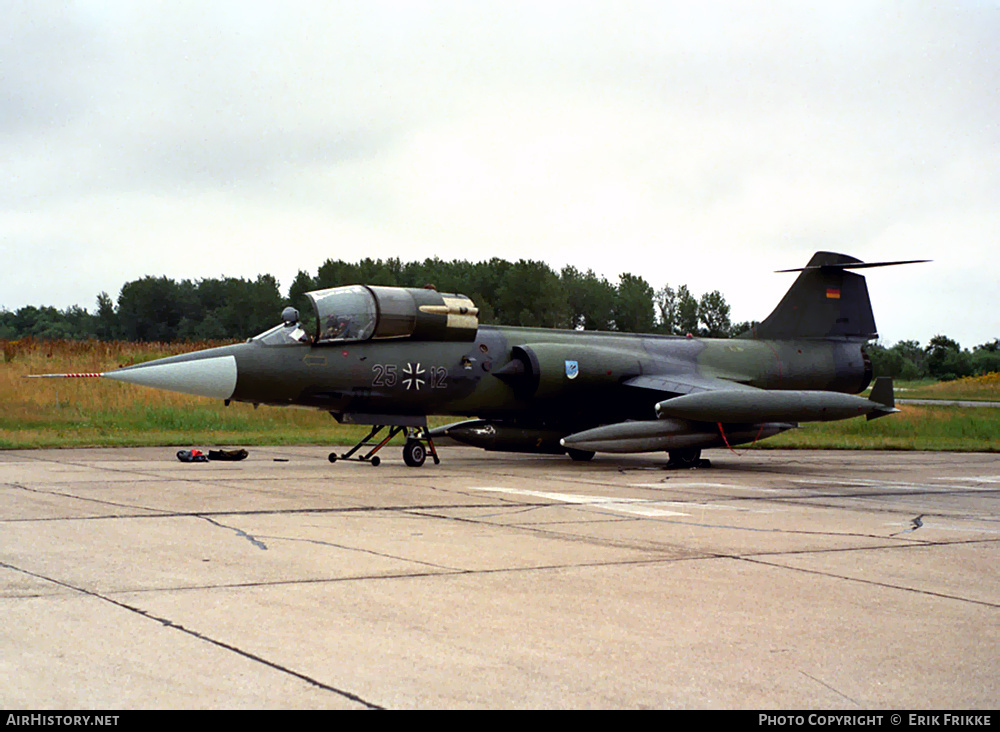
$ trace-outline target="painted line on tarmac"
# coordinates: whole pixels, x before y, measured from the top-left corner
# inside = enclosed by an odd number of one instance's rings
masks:
[[[690,514],[670,510],[655,508],[665,502],[652,501],[642,499],[596,496],[589,495],[547,492],[524,489],[509,488],[492,486],[469,486],[468,490],[491,492],[545,499],[568,504],[592,506],[618,512],[649,517],[658,516],[689,516]]]
[[[956,490],[971,491],[995,491],[996,487],[962,485],[961,481],[972,481],[976,479],[963,477],[938,477],[930,480],[947,481],[951,485],[943,485],[926,483],[891,481],[868,479],[792,479],[793,483],[809,486],[836,486],[844,488],[878,489],[900,491],[921,491],[939,493],[952,492]]]
[[[787,488],[786,490],[747,485],[737,485],[729,483],[701,482],[672,482],[646,483],[629,483],[629,487],[649,488],[658,489],[721,488],[735,490],[751,491],[765,493],[788,493]]]
[[[620,513],[650,518],[667,517],[690,517],[692,512],[719,511],[759,512],[752,509],[721,504],[669,501],[548,492],[532,490],[491,486],[468,486],[468,490],[491,492],[545,499],[568,504],[587,506],[613,511]]]

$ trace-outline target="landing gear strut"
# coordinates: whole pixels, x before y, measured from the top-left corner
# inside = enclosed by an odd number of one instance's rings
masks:
[[[694,448],[686,448],[688,449],[673,450],[668,452],[669,460],[666,466],[667,469],[680,469],[703,468],[711,467],[710,460],[700,458],[701,450]]]
[[[341,460],[356,460],[369,463],[373,466],[378,466],[381,461],[377,453],[397,434],[404,433],[406,437],[403,453],[404,463],[410,467],[419,467],[424,464],[427,454],[431,455],[435,464],[440,464],[440,459],[426,428],[400,425],[374,425],[368,435],[346,453],[339,455],[332,451],[327,458],[331,463]],[[355,457],[353,456],[363,448],[374,446],[368,452]],[[388,434],[379,441],[376,441],[380,433],[388,428]]]

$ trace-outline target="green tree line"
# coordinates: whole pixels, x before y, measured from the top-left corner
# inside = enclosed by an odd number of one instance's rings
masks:
[[[900,341],[890,347],[877,343],[869,344],[867,349],[872,361],[875,374],[907,380],[930,378],[940,380],[950,380],[963,377],[1000,371],[1000,340],[996,339],[976,346],[971,350],[962,348],[958,342],[944,335],[935,335],[924,348],[917,341],[909,340]]]
[[[13,312],[0,309],[0,340],[20,337],[149,341],[239,339],[262,331],[279,321],[280,310],[291,304],[304,313],[311,311],[305,292],[350,284],[423,287],[429,284],[444,292],[459,292],[470,296],[480,309],[480,322],[558,328],[684,334],[725,337],[735,333],[724,297],[717,290],[698,299],[683,285],[675,290],[667,285],[656,292],[644,278],[624,272],[615,284],[592,272],[565,266],[559,273],[543,262],[527,260],[512,262],[497,258],[484,262],[429,260],[409,263],[393,258],[385,260],[366,259],[356,262],[327,259],[314,275],[300,270],[283,296],[273,275],[260,275],[254,280],[231,278],[176,281],[166,277],[145,277],[124,284],[115,302],[107,293],[100,293],[94,313],[75,306],[62,311],[52,307],[27,306]]]
[[[418,287],[432,285],[441,291],[466,293],[479,306],[481,323],[729,338],[747,330],[749,323],[732,324],[729,305],[718,290],[696,297],[685,284],[654,289],[643,277],[624,272],[614,283],[588,269],[585,273],[570,265],[557,272],[544,262],[523,259],[513,262],[497,258],[484,262],[432,259],[416,262],[367,258],[355,263],[329,259],[313,275],[300,270],[283,296],[275,277],[180,280],[148,276],[124,284],[115,302],[106,292],[99,295],[94,313],[77,306],[65,308],[25,306],[16,311],[0,310],[0,340],[18,338],[151,341],[242,339],[275,325],[282,309],[290,304],[306,314],[311,308],[305,296],[307,291],[352,284]],[[1000,342],[996,339],[969,350],[940,334],[923,347],[915,341],[902,341],[890,347],[875,343],[868,346],[876,374],[906,379],[930,378],[947,379],[1000,370]]]

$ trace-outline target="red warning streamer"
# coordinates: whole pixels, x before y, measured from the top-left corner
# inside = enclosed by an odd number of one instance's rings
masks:
[[[721,436],[727,448],[735,455],[739,455],[729,443],[724,431],[723,424],[720,422],[716,422]],[[761,423],[757,434],[751,444],[752,447],[759,439],[763,431],[764,424]]]

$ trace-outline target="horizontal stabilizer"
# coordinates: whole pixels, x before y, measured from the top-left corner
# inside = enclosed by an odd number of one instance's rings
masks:
[[[879,262],[874,263],[856,262],[828,263],[813,265],[809,265],[805,267],[780,270],[775,271],[778,273],[800,272],[825,268],[842,269],[860,269],[902,265],[916,263],[926,263],[933,260],[899,260],[901,261]]]

